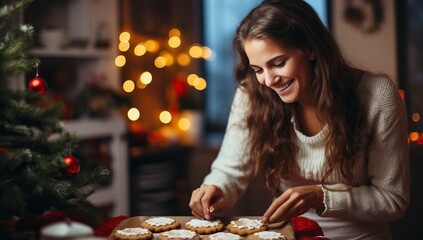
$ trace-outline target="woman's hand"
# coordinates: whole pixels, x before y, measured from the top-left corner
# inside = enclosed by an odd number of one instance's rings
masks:
[[[204,184],[199,188],[195,189],[192,193],[191,200],[190,198],[189,206],[192,210],[192,214],[197,217],[209,220],[212,219],[211,212],[216,212],[221,209],[224,205],[224,200],[222,191],[214,185],[208,185]]]
[[[263,216],[262,221],[266,223],[272,223],[289,219],[300,215],[308,211],[309,209],[314,208],[320,211],[324,211],[324,207],[323,198],[324,194],[322,190],[320,185],[312,185],[308,186],[301,186],[292,188],[287,190],[280,196],[274,200]]]

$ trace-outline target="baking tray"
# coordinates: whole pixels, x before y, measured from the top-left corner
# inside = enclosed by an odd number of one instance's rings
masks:
[[[153,217],[159,217],[157,216],[135,216],[124,220],[115,228],[109,236],[109,239],[114,239],[113,235],[116,230],[133,227],[140,227],[140,224],[147,219]],[[269,230],[279,232],[283,234],[287,239],[291,240],[295,240],[295,236],[292,225],[289,221],[279,223],[271,224],[269,226]],[[244,218],[261,219],[261,216],[235,216],[233,217],[218,217],[224,224],[226,226],[231,222],[229,221],[235,220],[240,218]],[[182,228],[184,228],[186,222],[194,218],[194,216],[167,216],[174,219],[180,222]],[[156,240],[159,233],[154,233],[154,240]],[[228,232],[226,229],[224,232]],[[206,235],[201,235],[204,236]]]

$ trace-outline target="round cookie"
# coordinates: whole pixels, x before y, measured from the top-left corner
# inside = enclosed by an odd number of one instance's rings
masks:
[[[203,240],[240,240],[243,238],[240,235],[232,233],[224,232],[219,232],[217,233],[216,233],[203,237]]]
[[[239,218],[238,220],[234,220],[229,223],[226,228],[231,232],[242,236],[246,236],[252,234],[256,232],[268,230],[268,226],[267,225],[262,223],[262,221],[257,219],[243,218]]]
[[[224,226],[224,224],[219,220],[211,220],[199,219],[195,218],[185,223],[185,228],[196,232],[199,234],[210,234],[218,232],[223,230]]]
[[[201,238],[199,234],[198,234],[194,231],[183,229],[175,229],[168,231],[160,233],[157,238],[159,240],[201,240]]]
[[[287,240],[287,238],[285,236],[278,232],[270,231],[260,231],[262,232],[257,232],[250,235],[245,239],[247,240]]]
[[[113,235],[115,239],[120,240],[148,240],[153,238],[153,235],[151,231],[145,228],[142,228],[137,227],[133,228],[125,228],[120,230],[116,230],[114,234]]]
[[[168,217],[154,217],[147,219],[141,223],[141,227],[146,228],[152,232],[155,233],[167,231],[175,229],[180,228],[180,223],[176,220],[172,218]]]

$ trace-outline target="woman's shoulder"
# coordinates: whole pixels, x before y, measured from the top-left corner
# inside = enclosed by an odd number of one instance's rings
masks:
[[[387,74],[381,73],[377,73],[366,71],[363,74],[357,89],[358,94],[362,96],[362,97],[375,98],[375,100],[394,94],[399,96],[399,89],[396,83]]]
[[[394,111],[398,111],[398,109],[403,107],[404,103],[400,95],[399,89],[395,82],[386,74],[375,73],[369,72],[365,72],[357,88],[357,93],[363,105],[368,109],[369,113],[384,112],[390,114]]]

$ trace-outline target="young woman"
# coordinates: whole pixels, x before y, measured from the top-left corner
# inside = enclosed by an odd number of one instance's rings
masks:
[[[190,204],[193,215],[208,219],[213,218],[212,214],[232,207],[247,188],[249,180],[256,175],[264,176],[266,185],[276,197],[263,216],[263,221],[271,223],[302,215],[319,223],[327,237],[331,239],[390,239],[389,222],[400,217],[405,213],[409,203],[409,172],[406,109],[396,86],[386,75],[373,73],[354,68],[344,60],[336,43],[312,8],[302,0],[266,0],[250,12],[239,25],[234,40],[234,46],[240,58],[235,70],[238,86],[233,102],[224,139],[220,151],[202,185],[192,193]]]

